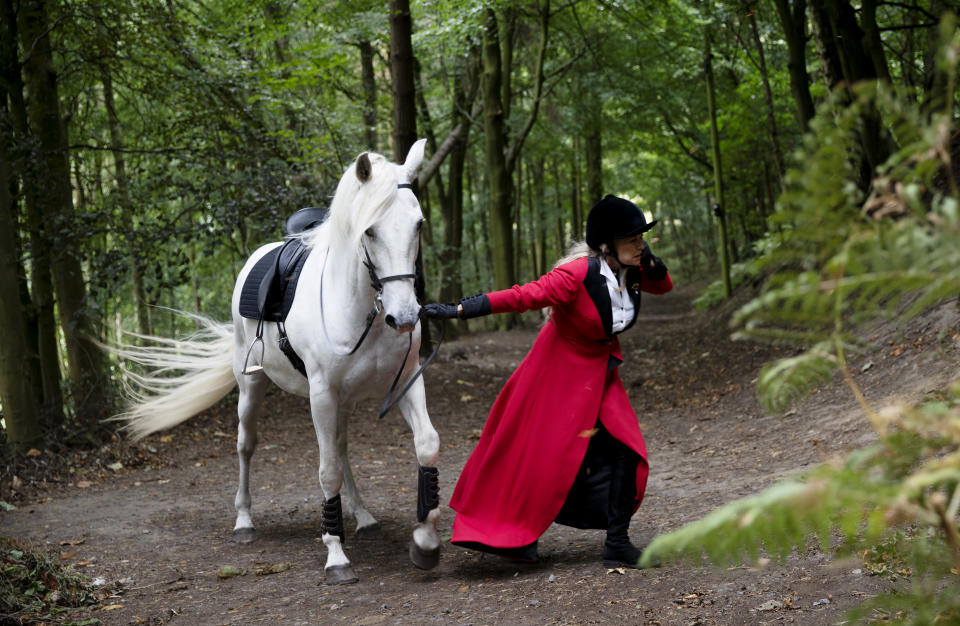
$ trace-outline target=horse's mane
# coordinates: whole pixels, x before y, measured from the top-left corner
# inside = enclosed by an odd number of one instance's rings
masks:
[[[302,235],[303,243],[311,248],[330,248],[331,255],[335,258],[359,260],[361,252],[361,239],[364,232],[383,216],[392,203],[397,192],[398,179],[395,166],[382,155],[367,152],[372,170],[369,179],[362,184],[356,175],[356,162],[351,163],[341,178],[330,205],[329,218],[320,226],[309,230]]]

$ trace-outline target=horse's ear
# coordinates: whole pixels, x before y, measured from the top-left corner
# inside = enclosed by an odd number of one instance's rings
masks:
[[[411,146],[403,166],[404,169],[408,174],[412,181],[416,172],[423,161],[426,141],[426,139],[419,139]]]
[[[362,183],[366,182],[370,177],[372,172],[372,168],[368,153],[364,152],[356,159],[356,175],[359,181]]]

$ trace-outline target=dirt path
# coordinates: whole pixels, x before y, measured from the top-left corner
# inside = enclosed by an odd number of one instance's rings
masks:
[[[332,588],[323,584],[324,547],[319,539],[320,495],[316,477],[317,451],[305,401],[278,393],[270,397],[251,477],[258,542],[243,546],[230,542],[236,474],[233,406],[230,402],[169,432],[151,437],[138,448],[140,467],[79,473],[40,491],[35,484],[21,488],[34,497],[14,511],[0,513],[0,535],[29,538],[61,549],[63,560],[118,591],[98,608],[70,618],[97,617],[102,623],[257,624],[559,623],[691,624],[836,623],[844,610],[892,583],[863,574],[860,561],[832,562],[819,553],[795,554],[784,566],[719,570],[675,563],[656,570],[609,573],[598,560],[603,533],[552,526],[540,541],[540,564],[524,566],[445,545],[438,569],[423,573],[408,563],[407,545],[416,510],[416,464],[410,435],[398,414],[378,422],[370,410],[359,411],[352,420],[351,445],[355,474],[370,509],[383,525],[380,539],[348,539],[347,550],[361,579],[359,584]],[[622,371],[650,450],[651,474],[646,500],[630,526],[635,541],[645,542],[735,498],[750,494],[781,476],[809,467],[832,453],[860,445],[872,436],[848,392],[838,386],[826,388],[786,416],[765,417],[754,397],[754,380],[762,363],[776,354],[771,348],[728,341],[723,311],[702,317],[690,311],[690,289],[645,301],[642,319],[624,341],[627,358]],[[441,496],[446,503],[498,389],[532,343],[535,331],[478,334],[443,346],[442,359],[427,372],[428,407],[441,437]],[[869,398],[879,402],[891,391],[912,400],[944,385],[957,372],[955,337],[940,331],[956,325],[956,308],[945,307],[914,324],[903,336],[884,329],[871,338],[879,348],[853,364],[857,373],[868,360],[874,364],[858,376]],[[229,564],[248,574],[219,580],[218,569]],[[441,519],[441,532],[448,537],[453,515],[447,508]],[[264,567],[283,571],[258,576]]]

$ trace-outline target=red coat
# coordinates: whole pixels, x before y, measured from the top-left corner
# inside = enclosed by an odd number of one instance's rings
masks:
[[[504,386],[492,408],[479,441],[458,480],[450,504],[457,513],[453,527],[452,542],[475,542],[498,548],[523,547],[537,540],[556,518],[574,482],[588,446],[590,433],[599,419],[612,436],[639,454],[634,512],[642,500],[648,473],[645,444],[635,415],[617,369],[608,367],[611,357],[623,361],[618,339],[610,334],[611,315],[609,293],[599,270],[600,259],[584,257],[560,266],[534,282],[489,294],[492,313],[519,312],[553,306],[552,315],[537,337],[533,347]],[[640,268],[632,268],[627,282],[637,313],[641,290],[656,294],[665,293],[673,287],[669,273],[660,281],[644,280]]]

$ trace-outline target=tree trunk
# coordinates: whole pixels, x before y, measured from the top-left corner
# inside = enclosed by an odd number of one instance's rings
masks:
[[[861,0],[861,16],[860,25],[863,32],[862,45],[872,62],[875,76],[890,84],[891,78],[876,18],[877,0]]]
[[[949,83],[947,73],[938,68],[939,47],[945,43],[941,41],[939,28],[934,27],[927,30],[923,60],[923,93],[927,95],[923,102],[923,109],[928,116],[936,113],[953,111],[954,93],[948,93]],[[929,11],[934,15],[943,15],[947,9],[946,3],[941,0],[933,0]]]
[[[22,451],[41,445],[42,433],[39,409],[38,383],[33,377],[37,369],[29,366],[31,359],[28,337],[28,319],[18,295],[20,288],[20,247],[16,241],[17,225],[16,205],[11,192],[13,174],[9,157],[9,149],[12,144],[12,126],[9,122],[6,93],[0,99],[0,292],[7,296],[0,298],[0,401],[3,405],[6,437],[15,450]]]
[[[464,124],[464,130],[457,136],[449,153],[448,178],[449,185],[445,194],[441,195],[441,211],[444,228],[443,248],[440,257],[440,284],[439,301],[444,302],[455,301],[463,295],[461,270],[462,258],[464,174],[471,121],[467,114],[476,95],[478,84],[478,77],[474,59],[460,64],[453,80],[452,118],[451,123],[454,128]],[[446,330],[451,338],[456,338],[462,325],[449,321]]]
[[[27,89],[31,97],[28,110],[31,126],[39,141],[40,157],[36,163],[42,183],[35,192],[45,226],[51,230],[51,269],[74,394],[74,410],[83,425],[93,425],[102,417],[106,404],[106,358],[97,346],[92,310],[86,306],[86,288],[74,240],[69,235],[68,228],[73,219],[73,208],[66,131],[61,116],[56,73],[54,69],[47,21],[48,9],[45,0],[23,0],[19,15],[20,36],[24,49],[33,51],[23,62]]]
[[[714,182],[715,204],[713,210],[718,219],[718,229],[721,267],[725,298],[729,298],[732,291],[730,276],[730,263],[728,253],[728,238],[725,208],[722,164],[716,115],[714,76],[713,77],[711,40],[708,26],[705,30],[705,44],[704,67],[707,85],[707,103],[710,120],[712,154],[714,170]]]
[[[585,141],[586,153],[585,161],[587,184],[587,197],[591,205],[603,198],[604,194],[602,164],[602,107],[600,102],[593,99],[587,113]]]
[[[835,41],[834,31],[822,0],[811,0],[810,5],[811,20],[814,27],[815,42],[820,62],[821,69],[825,77],[828,89],[832,91],[844,80],[844,76],[841,62]]]
[[[796,108],[797,119],[802,132],[806,132],[815,113],[815,109],[809,87],[810,82],[806,67],[807,21],[806,10],[806,0],[793,0],[792,7],[789,0],[774,0],[788,47],[788,68],[792,92]]]
[[[55,325],[51,314],[49,324],[42,326],[27,279],[26,271],[18,259],[18,295],[25,322],[25,339],[28,349],[28,359],[22,366],[31,370],[29,376],[35,386],[33,392],[44,427],[56,427],[63,419],[58,357],[55,346]],[[16,16],[13,0],[2,0],[0,19],[0,70],[2,74],[0,85],[0,98],[4,98],[6,115],[2,123],[6,124],[8,156],[7,163],[10,168],[10,191],[15,188],[18,180],[24,179],[31,171],[26,165],[28,151],[25,140],[29,131],[19,55]],[[31,250],[34,281],[38,275],[50,277],[36,241]],[[50,361],[49,393],[45,393],[46,382],[40,349],[42,343],[54,347]],[[37,210],[34,196],[29,187],[23,187],[24,204],[28,215]],[[49,330],[51,340],[44,342],[40,341],[40,329]],[[15,228],[16,249],[23,249],[23,239]],[[14,213],[14,225],[18,219]],[[47,408],[48,403],[54,408]]]
[[[549,0],[539,8],[539,26],[540,36],[535,64],[532,103],[526,120],[508,147],[506,111],[510,96],[504,96],[504,61],[501,57],[499,27],[497,17],[492,9],[486,9],[483,37],[483,78],[482,82],[485,138],[488,180],[490,195],[490,221],[495,287],[502,290],[516,283],[516,269],[514,265],[514,252],[512,212],[515,193],[512,178],[521,149],[536,119],[541,101],[544,76],[543,69],[549,30]],[[515,316],[499,316],[498,323],[503,327],[512,326],[516,320]]]
[[[139,334],[152,335],[149,310],[143,280],[143,270],[144,262],[138,251],[139,246],[133,221],[134,211],[130,196],[118,116],[116,112],[111,71],[105,63],[101,68],[101,80],[104,92],[103,96],[107,114],[112,153],[114,158],[115,172],[118,200],[118,207],[120,211],[120,222],[123,226],[129,249],[135,308],[137,315]]]
[[[821,42],[824,48],[832,48],[839,62],[845,89],[852,85],[862,81],[877,80],[878,76],[874,63],[865,49],[864,44],[866,36],[856,20],[856,14],[848,0],[816,0],[810,4],[820,16],[819,21],[827,20],[828,24],[823,27],[821,34],[830,33],[831,39]],[[876,108],[870,107],[863,113],[863,129],[860,134],[860,141],[866,158],[861,162],[860,187],[865,190],[869,185],[878,167],[889,157],[891,150],[889,139]]]
[[[414,65],[412,45],[412,22],[409,0],[391,0],[389,4],[390,12],[390,45],[392,84],[394,111],[394,155],[397,162],[402,163],[410,148],[417,139],[416,122],[416,107],[414,85]]]
[[[502,95],[502,65],[497,16],[492,9],[487,9],[485,27],[483,33],[483,78],[482,82],[486,162],[490,203],[490,233],[493,256],[494,282],[495,289],[506,289],[516,283],[515,269],[512,264],[514,247],[511,221],[513,193],[513,183],[506,161],[507,143]]]
[[[774,159],[777,169],[779,179],[782,180],[785,170],[784,160],[779,140],[779,136],[775,116],[774,102],[770,85],[763,44],[760,37],[754,10],[750,10],[749,19],[751,30],[758,53],[759,68],[764,89],[767,119]]]
[[[571,174],[570,178],[571,188],[571,202],[572,238],[575,240],[580,240],[584,238],[585,226],[585,218],[582,201],[582,181],[580,160],[581,150],[581,140],[579,136],[575,136],[573,158],[571,165]]]
[[[414,83],[415,67],[412,46],[412,22],[409,0],[391,0],[389,5],[390,9],[390,38],[392,86],[394,110],[394,147],[395,161],[400,163],[404,161],[410,149],[417,139],[416,118],[416,99]],[[426,302],[426,289],[421,247],[418,252],[415,264],[417,277],[415,284],[416,295],[420,302]],[[431,350],[430,328],[428,324],[421,324],[421,355],[428,355]],[[418,194],[417,179],[413,179],[414,192]]]
[[[377,151],[377,96],[374,66],[374,51],[371,42],[367,40],[359,41],[359,47],[361,59],[361,70],[364,99],[363,115],[365,143],[368,150]]]
[[[532,178],[532,186],[533,195],[531,199],[531,214],[535,219],[534,226],[535,246],[536,253],[535,274],[539,276],[547,272],[546,261],[546,248],[547,244],[546,237],[546,222],[544,213],[546,208],[544,175],[545,171],[545,161],[543,157],[538,157],[533,167]]]

